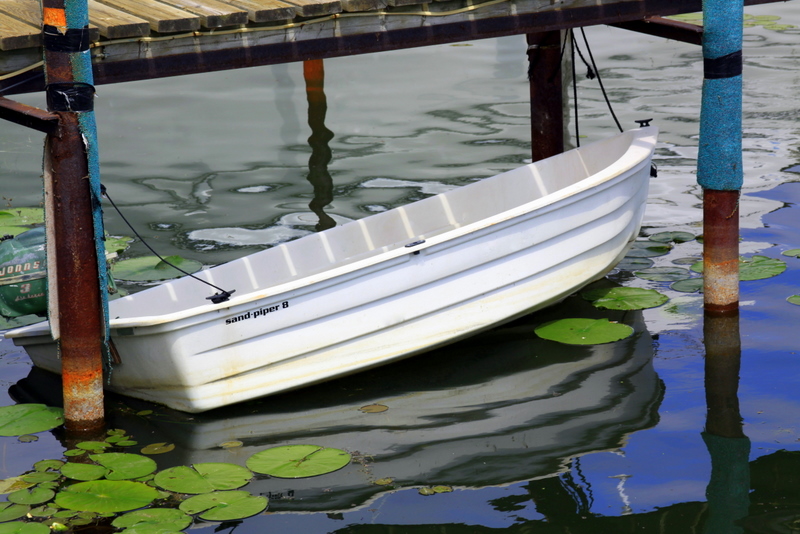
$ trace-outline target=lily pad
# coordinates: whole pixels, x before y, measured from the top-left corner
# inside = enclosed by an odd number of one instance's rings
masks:
[[[791,257],[800,257],[800,249],[791,249],[789,250],[783,251],[782,254],[783,255]]]
[[[630,287],[615,287],[611,288],[601,288],[584,291],[580,295],[585,299],[591,301],[595,307],[604,309],[627,310],[637,310],[655,307],[659,306],[667,302],[668,297],[655,290]]]
[[[155,461],[148,457],[136,454],[126,453],[104,453],[89,456],[91,459],[110,471],[105,477],[109,480],[126,480],[143,477],[152,473],[157,469],[157,465]]]
[[[149,508],[151,509],[138,510],[124,514],[114,519],[111,525],[117,528],[126,529],[124,532],[131,534],[161,534],[181,531],[188,527],[193,521],[191,516],[179,510],[170,508]]]
[[[169,452],[175,449],[175,445],[171,443],[160,443],[150,444],[141,449],[142,454],[150,455],[161,454]]]
[[[29,511],[30,517],[51,517],[60,510],[59,509],[46,504],[33,508]]]
[[[156,489],[139,482],[99,480],[98,481],[80,482],[62,489],[56,496],[55,503],[64,508],[81,511],[92,511],[100,513],[128,511],[146,506],[159,497],[159,493]]]
[[[238,448],[243,446],[243,442],[238,440],[230,440],[232,441],[227,441],[220,444],[219,445],[221,448],[226,449]]]
[[[34,484],[24,481],[21,476],[18,476],[0,480],[0,494],[5,494],[14,492],[23,489],[30,487]]]
[[[93,464],[73,463],[68,463],[61,468],[61,473],[66,477],[73,480],[86,481],[98,480],[104,477],[108,471],[105,467]]]
[[[436,485],[438,486],[433,486],[432,488],[435,493],[448,493],[453,492],[453,488],[450,486],[440,485]]]
[[[63,466],[65,462],[61,460],[49,459],[41,460],[35,463],[34,466],[35,471],[39,472],[43,472],[49,470],[58,470]]]
[[[676,265],[693,265],[699,261],[702,261],[702,258],[698,257],[683,257],[672,260],[672,263]]]
[[[792,304],[799,305],[800,305],[800,295],[793,295],[789,297],[788,296],[787,301]]]
[[[15,521],[17,522],[8,523],[0,525],[0,534],[49,534],[51,529],[41,523]]]
[[[36,472],[28,474],[22,476],[23,480],[30,483],[35,484],[57,480],[57,479],[61,477],[59,473],[51,472]]]
[[[673,281],[687,279],[692,276],[688,269],[677,267],[654,267],[652,268],[639,270],[634,273],[637,277],[647,280],[660,282],[667,281]]]
[[[127,249],[134,240],[134,238],[125,236],[119,237],[106,236],[104,243],[106,252],[109,253],[120,253]]]
[[[8,502],[0,502],[0,522],[12,521],[19,518],[26,516],[30,509],[30,507],[26,505],[15,504]]]
[[[648,268],[654,265],[653,259],[645,258],[632,258],[626,256],[616,265],[616,269],[627,271],[634,271]]]
[[[44,212],[43,208],[20,207],[22,208],[10,208],[0,211],[0,226],[28,226],[44,223]]]
[[[199,463],[192,466],[178,466],[166,469],[156,474],[154,481],[161,488],[177,493],[196,494],[207,493],[217,490],[232,490],[247,484],[254,474],[248,470],[238,465],[227,463]]]
[[[370,404],[372,405],[367,405],[360,408],[359,407],[359,411],[366,413],[379,413],[387,411],[388,407],[384,405],[380,404]]]
[[[185,274],[169,265],[156,256],[144,256],[120,261],[113,264],[111,270],[114,278],[130,281],[156,281],[177,278]],[[186,259],[179,256],[168,256],[165,260],[186,272],[191,273],[197,272],[202,268],[202,264],[196,260]]]
[[[419,488],[418,493],[422,495],[427,496],[433,495],[436,493],[433,488],[427,487],[421,487],[423,488]]]
[[[188,514],[199,514],[200,519],[211,521],[229,521],[246,518],[264,511],[268,504],[268,498],[261,496],[254,496],[246,491],[220,491],[191,497],[179,504],[179,509]]]
[[[16,504],[29,505],[38,505],[50,501],[55,496],[55,492],[53,490],[34,486],[34,487],[19,490],[9,494],[8,497],[8,501]]]
[[[631,249],[627,252],[625,256],[631,258],[646,258],[662,256],[668,254],[672,247],[665,244],[661,244],[650,241],[635,241],[633,244]]]
[[[381,478],[374,481],[375,484],[381,486],[387,486],[393,484],[394,480],[394,478],[390,477],[384,477],[386,478]]]
[[[742,281],[750,281],[770,278],[778,275],[782,273],[786,270],[786,263],[781,260],[759,255],[756,255],[748,258],[742,257],[739,258],[739,279]],[[699,273],[703,273],[703,262],[701,261],[692,265],[691,270]]]
[[[271,448],[257,453],[247,459],[246,464],[248,468],[255,472],[281,478],[300,478],[316,476],[332,472],[340,469],[349,464],[352,455],[342,450],[333,448],[325,448],[314,445],[289,445]]]
[[[26,231],[30,230],[30,228],[23,227],[17,226],[6,226],[2,225],[4,226],[0,226],[0,235],[4,236],[5,235],[9,235],[16,236]]]
[[[602,344],[617,341],[629,337],[633,332],[633,328],[627,325],[611,322],[607,319],[568,318],[548,322],[541,325],[534,330],[537,335],[542,338],[567,344],[581,345]]]
[[[18,436],[50,430],[63,424],[63,409],[51,407],[41,404],[18,404],[13,406],[0,407],[0,436]]]
[[[110,443],[98,441],[85,441],[77,444],[76,447],[80,449],[92,452],[98,452],[103,450],[112,446]]]
[[[670,285],[670,288],[676,291],[690,293],[699,292],[703,291],[704,282],[702,277],[697,277],[677,281]]]
[[[675,243],[682,243],[694,240],[695,236],[689,232],[673,231],[667,231],[665,232],[660,232],[649,236],[649,240],[657,242],[666,243],[674,242]]]

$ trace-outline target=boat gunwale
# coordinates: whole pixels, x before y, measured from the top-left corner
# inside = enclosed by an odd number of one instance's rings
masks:
[[[536,211],[546,213],[557,208],[556,204],[568,199],[580,200],[576,195],[609,183],[626,172],[635,174],[652,155],[656,142],[657,128],[651,126],[629,130],[618,135],[631,135],[630,143],[620,156],[608,166],[581,180],[541,197],[463,226],[455,227],[426,239],[412,248],[405,247],[416,239],[410,236],[406,245],[399,244],[388,250],[351,262],[345,262],[338,266],[262,289],[258,289],[241,295],[219,304],[205,304],[166,314],[110,319],[110,329],[153,327],[183,320],[212,312],[220,312],[291,292],[393,260],[421,252],[425,250]],[[38,323],[5,332],[5,337],[16,339],[41,336],[49,332],[49,321]],[[651,137],[653,142],[648,142],[649,150],[631,164],[623,165],[619,162],[638,147],[642,148],[641,141]],[[536,166],[536,162],[478,181],[475,185],[527,167]],[[215,266],[197,275],[214,271]],[[447,196],[447,192],[427,198]],[[205,276],[209,281],[213,280],[213,274]],[[570,151],[554,157],[566,156]],[[576,152],[580,155],[580,148],[575,148]],[[469,184],[461,187],[467,188],[474,184]]]

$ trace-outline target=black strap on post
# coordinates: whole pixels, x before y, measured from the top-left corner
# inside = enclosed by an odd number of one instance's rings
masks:
[[[90,84],[78,82],[65,82],[61,83],[51,83],[46,86],[46,95],[48,110],[51,111],[74,112],[86,112],[93,111],[95,88]]]
[[[56,26],[48,25],[43,25],[43,43],[45,50],[56,52],[64,52],[68,53],[83,52],[89,50],[90,46],[90,39],[88,26],[84,28],[74,29],[67,29],[66,33],[62,33]]]
[[[730,54],[716,58],[704,58],[704,79],[716,79],[736,77],[742,74],[743,70],[743,60],[742,51],[740,50]]]

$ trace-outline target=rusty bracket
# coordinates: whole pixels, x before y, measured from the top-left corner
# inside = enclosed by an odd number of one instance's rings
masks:
[[[660,37],[696,45],[702,45],[703,26],[693,24],[662,17],[648,17],[644,19],[636,21],[629,21],[610,24],[612,26],[637,32]]]
[[[57,135],[59,123],[59,119],[58,115],[38,108],[17,102],[0,96],[0,118],[51,135]]]

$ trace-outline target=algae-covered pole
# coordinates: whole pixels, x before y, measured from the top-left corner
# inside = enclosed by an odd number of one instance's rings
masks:
[[[704,188],[704,292],[705,308],[708,313],[727,314],[738,310],[739,291],[738,250],[739,217],[738,200],[743,181],[742,156],[742,36],[743,0],[703,0],[704,24],[703,46],[704,70],[698,164],[698,183]]]
[[[528,74],[530,89],[532,158],[534,162],[562,153],[564,149],[564,134],[561,61],[561,31],[556,30],[545,32],[527,34],[529,67]]]
[[[59,340],[62,369],[66,428],[73,431],[90,430],[104,425],[103,392],[103,359],[106,331],[106,277],[102,235],[99,174],[93,106],[94,93],[89,43],[87,0],[43,0],[43,35],[47,103],[48,110],[59,115],[59,127],[57,133],[46,136],[44,163],[46,222],[47,232],[49,313],[53,338]]]

